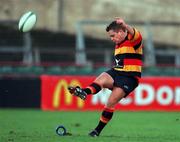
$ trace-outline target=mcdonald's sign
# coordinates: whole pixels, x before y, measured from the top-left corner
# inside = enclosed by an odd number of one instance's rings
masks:
[[[110,94],[109,90],[101,90],[98,94],[94,95],[88,95],[88,98],[84,101],[70,94],[67,89],[68,86],[77,86],[85,87],[89,85],[95,78],[95,76],[55,76],[41,75],[41,108],[44,110],[101,110],[107,102],[108,98]],[[136,111],[140,110],[144,111],[145,110],[149,110],[176,111],[180,111],[180,78],[164,77],[163,78],[159,77],[143,77],[138,87],[133,91],[131,95],[119,102],[116,107],[117,110],[126,110],[124,111],[131,110]]]
[[[41,89],[41,108],[45,110],[64,110],[71,109],[69,110],[80,109],[84,109],[85,107],[85,102],[79,98],[71,95],[68,90],[68,86],[78,86],[82,87],[89,84],[94,78],[95,77],[81,76],[83,77],[77,76],[54,76],[42,75],[41,78],[41,84],[42,82]]]
[[[62,88],[65,95],[64,96],[65,99],[64,100],[65,105],[70,106],[68,105],[72,105],[72,95],[68,93],[70,92],[67,90],[68,86],[81,86],[80,82],[79,81],[74,79],[69,82],[71,83],[66,83],[68,82],[64,79],[62,79],[58,81],[55,87],[54,91],[52,95],[53,95],[53,107],[56,108],[60,107],[61,104],[60,104],[62,96],[61,94],[62,92]],[[84,106],[84,102],[79,98],[77,98],[77,106],[78,108],[82,108]]]

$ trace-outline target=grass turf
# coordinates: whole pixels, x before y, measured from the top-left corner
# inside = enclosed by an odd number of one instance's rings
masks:
[[[91,142],[92,140],[95,142],[110,142],[108,141],[117,142],[151,142],[149,141],[158,142],[180,142],[180,112],[120,112],[116,111],[111,122],[107,125],[101,134],[101,136],[97,138],[91,138],[86,134],[93,129],[96,125],[98,123],[101,112],[60,112],[56,111],[52,112],[38,110],[24,109],[0,109],[0,142],[64,142]],[[55,128],[59,125],[64,125],[68,132],[72,133],[72,136],[58,136],[55,132]]]

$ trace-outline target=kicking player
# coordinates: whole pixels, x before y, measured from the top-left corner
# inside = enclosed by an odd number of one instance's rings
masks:
[[[127,24],[126,24],[124,20],[120,18],[117,18],[107,26],[106,31],[112,41],[115,43],[114,56],[115,65],[109,70],[100,74],[90,85],[85,88],[81,88],[77,86],[75,87],[70,87],[68,88],[71,94],[72,94],[79,97],[84,100],[86,99],[87,95],[94,94],[98,93],[102,88],[108,88],[112,90],[112,92],[103,110],[98,124],[89,134],[89,136],[95,137],[100,135],[101,132],[106,125],[112,118],[114,110],[115,105],[123,98],[127,96],[138,86],[139,80],[141,76],[142,58],[143,53],[142,50],[142,37],[139,31],[136,29]]]

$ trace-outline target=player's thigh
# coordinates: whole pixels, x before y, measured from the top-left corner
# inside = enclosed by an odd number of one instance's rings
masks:
[[[108,99],[106,106],[111,108],[115,106],[123,97],[124,99],[124,97],[126,94],[122,88],[118,87],[114,87],[110,96]]]
[[[104,88],[113,88],[114,80],[113,79],[108,73],[104,72],[102,73],[96,78],[94,82],[98,83],[99,84]]]

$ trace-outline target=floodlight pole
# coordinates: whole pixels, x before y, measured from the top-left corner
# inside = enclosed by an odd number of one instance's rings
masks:
[[[64,27],[63,28],[64,24],[63,26],[64,16],[64,0],[59,0],[58,3],[58,26],[60,31],[62,31]]]
[[[145,30],[147,34],[147,40],[145,44],[146,44],[146,48],[144,49],[146,49],[145,64],[149,66],[155,66],[156,64],[155,54],[155,50],[152,37],[153,37],[152,33],[150,29],[151,25],[149,22],[146,22],[145,25]]]
[[[24,44],[24,50],[23,59],[23,63],[30,65],[33,63],[32,48],[32,44],[31,37],[30,33],[25,33],[23,34]]]
[[[77,65],[86,65],[87,61],[86,56],[85,47],[84,34],[83,36],[82,26],[81,22],[77,22],[76,25],[76,50],[75,57],[75,61]]]

